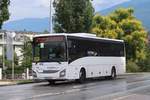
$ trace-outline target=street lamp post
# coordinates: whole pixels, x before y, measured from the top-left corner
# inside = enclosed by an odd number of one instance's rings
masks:
[[[50,33],[50,35],[53,31],[52,26],[53,28],[52,23],[52,0],[50,0],[50,21],[49,21]]]

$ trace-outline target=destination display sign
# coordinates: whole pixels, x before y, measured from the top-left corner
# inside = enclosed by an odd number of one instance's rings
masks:
[[[35,42],[38,43],[52,42],[53,40],[53,42],[58,41],[64,41],[64,36],[48,36],[46,37],[39,37],[35,38]]]

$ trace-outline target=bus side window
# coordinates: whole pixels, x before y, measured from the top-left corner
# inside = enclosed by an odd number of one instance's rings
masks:
[[[75,42],[73,42],[71,43],[70,52],[72,54],[76,54],[77,52],[77,46]]]
[[[69,63],[76,59],[77,57],[77,49],[76,51],[77,47],[76,43],[77,45],[76,41],[70,40],[69,39],[68,44],[69,56],[68,60],[69,58]]]
[[[68,48],[71,48],[72,46],[72,41],[69,40],[68,43]]]

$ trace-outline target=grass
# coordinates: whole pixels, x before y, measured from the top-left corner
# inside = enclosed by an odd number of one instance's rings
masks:
[[[16,80],[16,83],[19,84],[25,84],[34,83],[34,81],[32,80]]]

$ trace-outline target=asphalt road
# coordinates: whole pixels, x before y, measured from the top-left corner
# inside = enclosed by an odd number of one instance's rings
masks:
[[[0,100],[150,100],[150,74],[146,73],[148,74],[140,74],[130,75],[120,76],[115,80],[111,80],[99,79],[89,80],[85,83],[83,84],[79,84],[72,82],[65,82],[57,83],[57,84],[53,86],[47,85],[49,84],[45,82],[43,83],[38,83],[22,85],[16,85],[12,86],[0,87]]]

